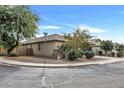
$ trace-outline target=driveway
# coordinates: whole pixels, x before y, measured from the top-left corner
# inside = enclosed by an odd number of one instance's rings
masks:
[[[6,88],[6,87],[13,88],[17,87],[18,88],[34,88],[49,87],[53,87],[58,88],[56,87],[65,88],[70,88],[74,87],[79,88],[83,88],[87,87],[94,88],[98,87],[102,88],[123,87],[124,89],[124,62],[120,62],[120,63],[109,64],[101,65],[96,65],[80,67],[70,68],[45,68],[45,80],[43,80],[42,75],[43,68],[24,67],[15,66],[15,67],[6,66],[0,65],[0,87],[3,88],[3,87]]]

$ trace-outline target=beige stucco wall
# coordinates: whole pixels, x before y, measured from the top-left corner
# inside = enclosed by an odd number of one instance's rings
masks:
[[[6,49],[2,48],[1,47],[0,55],[7,55],[7,53]]]
[[[46,45],[46,50],[45,49],[45,43],[39,43],[26,45],[22,45],[16,48],[16,53],[19,55],[26,55],[26,48],[32,48],[33,50],[33,56],[44,56],[44,51],[46,51],[45,53],[45,56],[49,57],[53,57],[54,51],[53,53],[54,49],[58,49],[56,48],[62,44],[62,42],[53,41],[51,42],[47,42]],[[38,50],[38,44],[40,44],[40,50]]]
[[[21,56],[26,55],[26,46],[20,45],[22,46],[18,46],[16,49],[16,54],[21,55]]]
[[[45,51],[45,47],[44,43],[40,43],[40,50],[38,50],[38,44],[32,44],[32,45],[34,56],[44,56],[44,52],[45,52],[45,56],[50,57],[54,56],[53,55],[53,50],[58,48],[56,47],[59,46],[63,43],[62,42],[58,42],[54,41],[55,42],[47,42],[46,45],[46,49]]]
[[[56,49],[62,45],[64,43],[60,42],[55,42],[55,47]]]

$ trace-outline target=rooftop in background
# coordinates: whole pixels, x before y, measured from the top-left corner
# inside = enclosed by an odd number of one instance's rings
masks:
[[[54,35],[50,35],[46,36],[46,40],[47,42],[52,41],[59,41],[64,42],[65,38],[64,40],[64,36],[57,34],[52,34]],[[29,44],[41,42],[45,42],[45,37],[41,37],[33,39],[20,43],[23,44]]]

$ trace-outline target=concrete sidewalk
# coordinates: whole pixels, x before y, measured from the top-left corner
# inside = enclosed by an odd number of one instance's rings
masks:
[[[52,68],[56,68],[71,67],[78,67],[92,65],[100,65],[113,63],[122,62],[124,61],[124,58],[119,58],[105,57],[97,56],[95,57],[106,58],[109,60],[94,61],[90,62],[77,63],[73,63],[61,64],[47,64],[35,63],[23,62],[19,61],[9,60],[2,57],[0,57],[0,64],[12,66],[19,66],[34,67],[41,67]]]

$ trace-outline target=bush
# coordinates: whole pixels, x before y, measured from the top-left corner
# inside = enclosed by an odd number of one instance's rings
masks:
[[[118,52],[117,55],[117,57],[122,57],[124,55],[122,53]]]
[[[98,51],[99,56],[102,56],[103,55],[103,51]]]
[[[78,56],[77,52],[73,49],[71,49],[68,53],[67,58],[68,56],[68,60],[74,61],[73,60],[78,58]]]
[[[88,52],[85,52],[85,55],[87,59],[90,59],[94,57],[95,56],[94,52],[90,51],[86,51]]]
[[[115,57],[115,52],[112,52],[111,55],[113,57]]]
[[[108,57],[111,57],[111,54],[109,52]]]
[[[78,57],[79,58],[83,57],[84,53],[82,50],[75,51],[78,53],[76,53]]]
[[[84,53],[82,50],[76,50],[72,49],[68,51],[70,52],[67,53],[67,56],[68,60],[74,61],[72,60],[83,57]]]
[[[19,55],[12,53],[11,52],[10,57],[17,57]]]
[[[59,53],[61,54],[62,58],[66,58],[66,55],[70,49],[69,45],[68,47],[67,44],[64,44],[60,46],[58,50]]]

